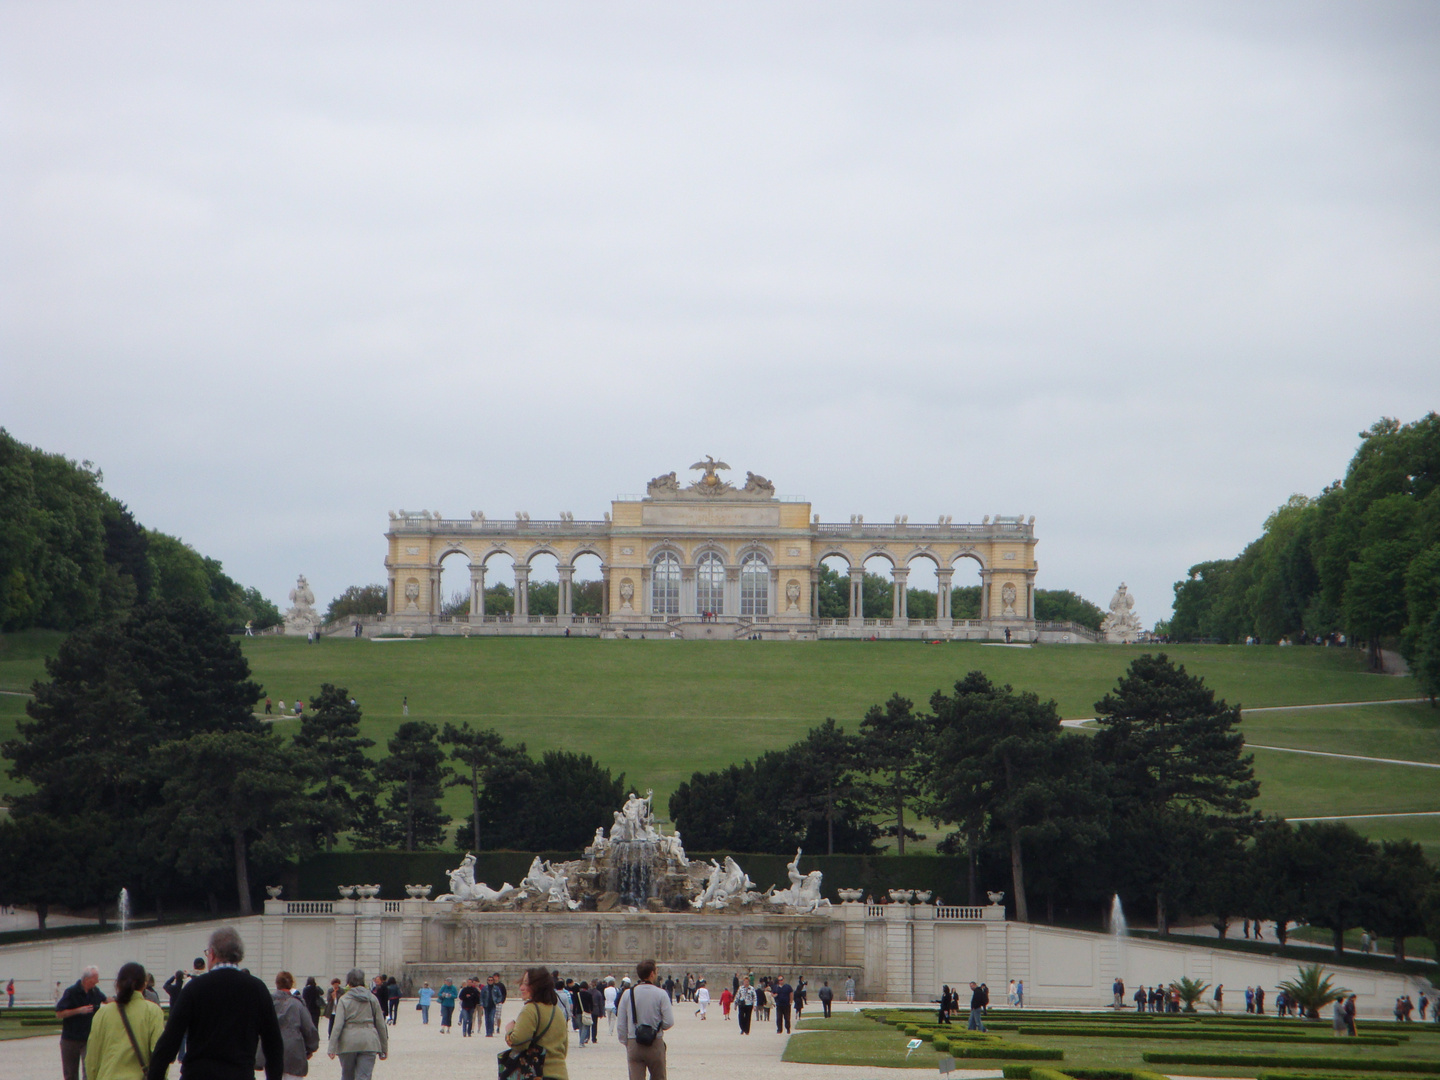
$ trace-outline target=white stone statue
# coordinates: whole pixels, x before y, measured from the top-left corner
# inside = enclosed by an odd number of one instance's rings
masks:
[[[694,910],[702,910],[707,905],[717,909],[726,907],[731,899],[753,899],[754,882],[747,876],[732,857],[727,856],[723,865],[711,859],[712,870],[705,891],[691,904]]]
[[[298,577],[296,586],[288,594],[292,606],[285,612],[284,623],[284,632],[288,635],[308,635],[319,630],[324,620],[313,606],[315,598],[305,577],[302,573]]]
[[[1134,601],[1128,591],[1126,584],[1122,582],[1111,600],[1109,612],[1102,621],[1101,630],[1107,643],[1132,643],[1138,640],[1143,631],[1140,621],[1133,611]]]
[[[829,902],[821,896],[822,878],[822,871],[813,871],[807,875],[802,875],[798,867],[803,850],[797,849],[796,857],[787,866],[787,873],[792,885],[788,890],[773,891],[766,897],[770,903],[788,907],[804,912],[812,912],[818,908],[831,906]]]
[[[547,895],[556,883],[557,877],[550,862],[536,856],[522,882],[520,887],[529,893]]]
[[[474,870],[476,859],[473,854],[467,853],[459,867],[449,872],[451,892],[437,898],[437,901],[498,901],[506,898],[517,890],[506,881],[499,890],[492,889],[484,883],[475,881]]]

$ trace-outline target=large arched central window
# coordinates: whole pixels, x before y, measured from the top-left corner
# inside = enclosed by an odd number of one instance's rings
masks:
[[[679,615],[680,568],[678,558],[672,552],[663,552],[655,558],[653,565],[652,588],[652,612],[656,614],[669,615]]]
[[[697,612],[703,614],[724,615],[724,578],[725,572],[723,562],[719,555],[713,552],[707,552],[699,559],[697,567]]]
[[[740,577],[741,591],[741,616],[768,616],[769,569],[764,557],[757,553],[752,553],[743,558]]]

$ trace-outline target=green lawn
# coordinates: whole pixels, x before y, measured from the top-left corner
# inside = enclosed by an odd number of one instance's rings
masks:
[[[1279,1042],[1217,1039],[1204,1041],[1106,1036],[1066,1036],[1037,1033],[1032,1026],[1104,1025],[1121,1029],[1134,1025],[1152,1030],[1170,1028],[1178,1032],[1197,1026],[1218,1032],[1246,1034],[1249,1024],[1241,1018],[1185,1020],[1157,1017],[1150,1020],[1104,1014],[1039,1015],[1030,1012],[1022,1035],[1005,1029],[1000,1032],[1006,1039],[1064,1052],[1063,1061],[1032,1063],[1038,1067],[1058,1069],[1116,1069],[1161,1071],[1223,1077],[1256,1075],[1254,1068],[1218,1066],[1152,1066],[1140,1056],[1147,1052],[1226,1054],[1281,1053],[1299,1058],[1336,1055],[1358,1059],[1435,1059],[1440,1053],[1440,1032],[1435,1024],[1385,1025],[1361,1022],[1362,1033],[1409,1036],[1394,1046],[1357,1046],[1340,1039],[1300,1045]],[[841,1014],[829,1020],[807,1020],[791,1039],[783,1060],[821,1064],[934,1068],[938,1056],[927,1043],[905,1062],[905,1047],[911,1036],[897,1028],[851,1014]],[[1328,1035],[1329,1024],[1294,1022],[1282,1028],[1265,1024],[1263,1032]],[[968,1059],[956,1060],[959,1068],[984,1068],[1016,1063]],[[1005,1027],[1008,1010],[993,1010],[986,1019]],[[956,1031],[964,1031],[965,1019],[963,1012],[954,1025]],[[916,1018],[931,1023],[935,1014],[916,1014]],[[1344,1071],[1331,1068],[1317,1071],[1336,1074]]]
[[[409,697],[411,719],[490,726],[535,751],[560,748],[589,753],[638,787],[654,787],[662,814],[672,790],[695,770],[712,770],[793,742],[829,715],[853,730],[865,708],[898,692],[920,703],[977,667],[997,680],[1056,699],[1064,716],[1088,717],[1137,652],[1130,648],[1079,645],[1010,649],[964,643],[936,646],[905,642],[758,643],[498,638],[434,638],[388,643],[337,637],[312,646],[299,639],[255,638],[241,641],[258,680],[276,701],[310,696],[326,681],[347,687],[364,709],[366,734],[383,744],[401,723],[401,697]],[[1253,707],[1416,697],[1414,680],[1368,674],[1359,650],[1176,645],[1165,650],[1229,701]],[[1300,816],[1440,809],[1440,777],[1426,770],[1257,751],[1263,808]],[[1372,707],[1254,714],[1245,722],[1252,741],[1380,756],[1440,760],[1440,712],[1425,706]],[[0,689],[24,688],[43,675],[43,657],[59,643],[58,633],[27,633],[0,637]],[[23,712],[23,698],[0,695],[0,738],[9,737]],[[465,812],[463,792],[450,788],[447,806],[457,816]],[[1416,824],[1416,835],[1433,836],[1430,824]]]
[[[1247,713],[1244,719],[1244,728],[1248,742],[1328,752],[1413,761],[1440,763],[1440,710],[1427,704],[1394,704],[1357,707]]]

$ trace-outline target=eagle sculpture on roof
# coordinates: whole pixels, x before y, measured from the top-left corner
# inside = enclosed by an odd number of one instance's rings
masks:
[[[703,470],[704,474],[696,484],[712,487],[719,486],[722,482],[716,474],[716,470],[727,470],[731,468],[727,463],[716,461],[711,455],[706,455],[705,460],[693,464],[689,468],[693,470]]]

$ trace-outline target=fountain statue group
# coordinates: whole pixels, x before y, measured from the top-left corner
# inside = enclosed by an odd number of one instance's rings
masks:
[[[706,863],[690,860],[685,853],[679,832],[667,835],[656,823],[652,809],[653,791],[642,798],[631,792],[622,808],[616,811],[608,838],[601,826],[581,859],[555,863],[536,857],[518,887],[506,882],[497,890],[475,879],[475,856],[469,852],[450,876],[450,891],[437,900],[458,903],[470,902],[489,910],[607,910],[627,909],[715,911],[764,910],[807,914],[830,903],[821,896],[822,872],[800,873],[801,849],[787,866],[790,888],[760,892],[732,856]]]

